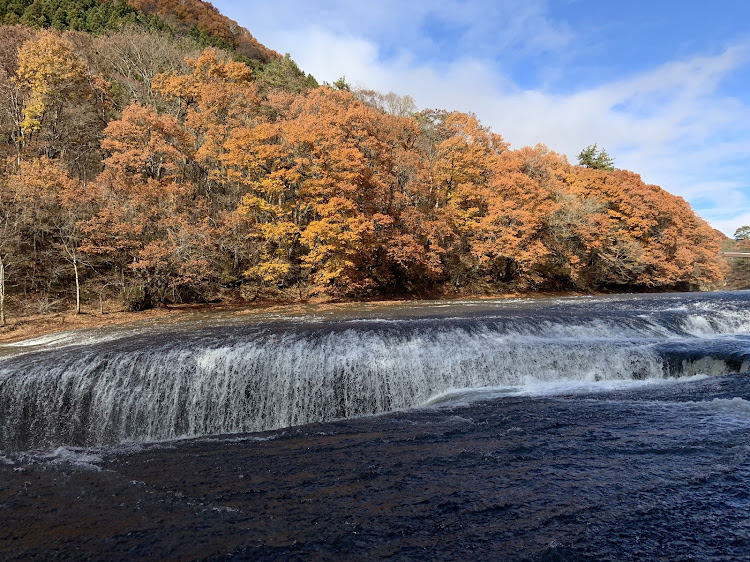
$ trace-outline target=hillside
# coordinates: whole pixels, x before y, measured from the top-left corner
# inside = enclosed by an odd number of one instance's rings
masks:
[[[128,4],[146,14],[156,14],[169,24],[171,28],[186,30],[188,34],[198,32],[197,36],[213,37],[218,38],[233,50],[245,58],[267,63],[282,56],[261,44],[252,36],[248,30],[223,15],[209,3],[198,0],[128,0]],[[224,46],[219,44],[215,46]]]
[[[10,25],[18,23],[35,27],[87,32],[96,34],[108,31],[118,30],[127,25],[136,25],[152,30],[169,31],[178,36],[190,36],[204,46],[213,46],[229,50],[249,61],[255,61],[264,64],[280,58],[279,54],[263,46],[244,28],[221,14],[209,3],[198,0],[117,0],[0,0],[0,22]]]
[[[721,240],[684,200],[643,181],[637,173],[614,169],[607,157],[576,166],[544,146],[513,148],[471,114],[439,110],[418,111],[411,98],[369,91],[350,92],[343,80],[322,88],[287,56],[281,58],[206,3],[190,0],[168,2],[0,1],[0,17],[11,25],[0,27],[0,314],[48,313],[75,304],[92,308],[115,298],[123,309],[137,310],[165,303],[214,301],[219,298],[288,300],[428,296],[550,290],[607,291],[702,289],[722,284],[727,265],[719,254]]]

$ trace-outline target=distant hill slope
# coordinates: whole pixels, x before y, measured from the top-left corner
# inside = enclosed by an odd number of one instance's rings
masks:
[[[118,29],[128,25],[138,25],[149,29],[168,30],[179,36],[191,36],[204,46],[214,46],[234,52],[238,58],[250,63],[266,64],[274,60],[281,59],[281,55],[259,43],[248,30],[223,15],[209,3],[198,0],[84,0],[0,0],[0,23],[11,24],[19,23],[35,27],[82,31],[96,34]]]
[[[187,28],[188,32],[193,28],[204,34],[219,38],[227,43],[231,48],[244,57],[266,63],[281,57],[278,53],[266,47],[257,41],[247,29],[223,15],[210,3],[199,0],[128,0],[128,4],[146,14],[156,14],[164,19],[170,26]]]

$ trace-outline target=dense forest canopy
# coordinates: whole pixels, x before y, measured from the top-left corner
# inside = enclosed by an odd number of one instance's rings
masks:
[[[615,169],[611,157],[594,145],[583,150],[579,166],[541,145],[514,149],[471,114],[438,110],[418,111],[410,97],[319,85],[288,57],[277,56],[209,5],[198,0],[107,2],[88,0],[0,0],[0,31],[0,312],[32,305],[41,312],[80,297],[89,301],[117,295],[128,309],[139,309],[157,303],[211,300],[221,291],[233,290],[247,298],[363,297],[552,289],[599,290],[656,290],[705,288],[722,283],[726,268],[719,237],[682,199],[643,181],[636,173]]]

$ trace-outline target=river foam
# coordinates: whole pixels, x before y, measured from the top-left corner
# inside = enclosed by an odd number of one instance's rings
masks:
[[[652,381],[750,371],[750,314],[748,293],[661,298],[653,297],[501,304],[452,305],[442,315],[421,316],[414,311],[391,318],[344,318],[321,322],[283,321],[222,325],[172,332],[165,328],[78,346],[66,339],[64,347],[0,359],[0,451],[156,441],[205,435],[253,432],[405,409],[440,401],[458,389],[465,396],[552,395]]]

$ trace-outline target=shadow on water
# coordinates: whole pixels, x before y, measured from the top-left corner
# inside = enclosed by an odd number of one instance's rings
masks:
[[[77,558],[231,558],[251,560],[455,559],[554,560],[652,559],[675,560],[746,560],[750,552],[750,378],[743,374],[627,390],[551,397],[513,397],[436,407],[249,435],[233,435],[142,446],[10,455],[0,462],[0,552],[5,558],[68,556],[74,553]]]

